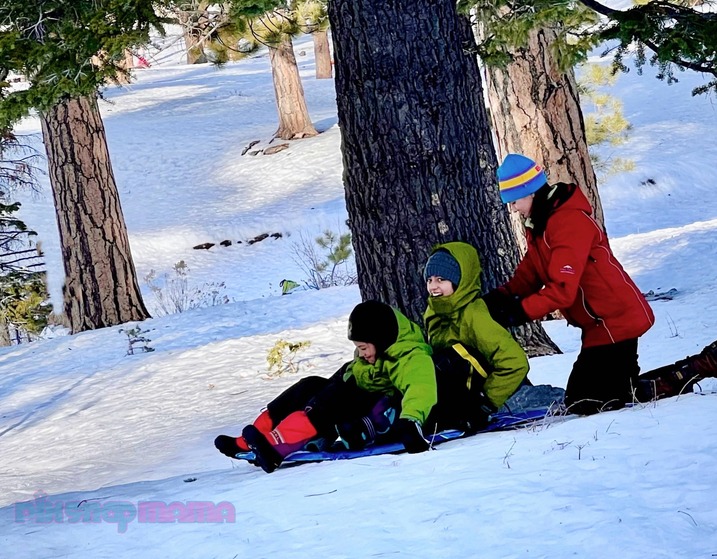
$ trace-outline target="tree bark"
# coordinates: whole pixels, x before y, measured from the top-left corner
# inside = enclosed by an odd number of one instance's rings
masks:
[[[312,36],[314,45],[316,72],[316,79],[329,79],[333,77],[333,71],[327,30],[320,30],[312,33]]]
[[[530,31],[528,44],[522,48],[513,50],[514,60],[505,69],[488,68],[488,97],[497,144],[497,150],[501,160],[507,153],[522,153],[544,166],[551,183],[564,182],[578,184],[585,193],[593,208],[595,219],[604,226],[604,215],[597,187],[597,181],[589,155],[582,112],[580,107],[578,90],[573,70],[561,72],[552,53],[552,47],[556,39],[555,31],[545,28]],[[525,235],[520,225],[518,237]]]
[[[496,160],[482,94],[482,86],[477,60],[462,47],[474,43],[468,20],[458,15],[453,0],[434,0],[418,10],[410,0],[375,2],[368,0],[334,0],[328,4],[334,49],[338,114],[342,140],[345,192],[361,293],[364,299],[377,299],[397,307],[420,324],[428,293],[421,272],[433,244],[456,240],[472,243],[480,254],[483,267],[482,284],[487,290],[505,282],[517,266],[518,255],[506,207],[500,201],[496,181]],[[545,335],[542,340],[521,340],[528,348],[540,347],[542,355],[558,350]]]
[[[187,11],[176,11],[178,20],[183,29],[183,35],[187,57],[187,64],[191,65],[196,64],[203,64],[209,62],[204,52],[202,44],[202,34],[206,29],[208,23],[205,16],[195,16]]]
[[[11,340],[10,336],[8,323],[0,318],[0,347],[6,347],[11,345]]]
[[[131,80],[129,71],[134,68],[134,57],[132,52],[128,48],[124,52],[124,57],[122,61],[120,61],[119,66],[124,70],[128,72],[126,74],[122,73],[118,73],[115,82],[119,85],[125,85],[129,84]]]
[[[107,147],[104,128],[95,97],[82,97],[75,99],[66,99],[41,116],[43,136],[48,158],[48,166],[57,215],[66,279],[64,290],[64,305],[72,333],[150,318],[141,297],[131,253],[127,233]]]
[[[279,118],[279,127],[274,136],[286,140],[297,139],[314,136],[318,134],[310,119],[291,39],[289,36],[275,47],[269,47],[270,61]]]

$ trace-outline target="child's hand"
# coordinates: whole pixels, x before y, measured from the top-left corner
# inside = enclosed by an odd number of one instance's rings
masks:
[[[423,436],[420,424],[415,420],[404,418],[400,418],[397,423],[396,427],[402,443],[407,452],[412,453],[418,453],[426,451],[430,449],[429,443]]]

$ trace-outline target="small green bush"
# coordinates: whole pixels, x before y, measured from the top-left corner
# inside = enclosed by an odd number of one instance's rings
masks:
[[[352,262],[353,251],[352,250],[350,233],[339,234],[327,229],[321,236],[317,237],[311,242],[304,234],[300,234],[301,242],[293,244],[294,260],[308,276],[304,283],[310,288],[319,289],[335,286],[357,284],[357,275]]]
[[[296,373],[299,369],[299,364],[295,362],[298,352],[310,346],[311,341],[289,342],[280,338],[271,349],[269,349],[266,360],[268,364],[269,377],[277,377],[287,373]]]

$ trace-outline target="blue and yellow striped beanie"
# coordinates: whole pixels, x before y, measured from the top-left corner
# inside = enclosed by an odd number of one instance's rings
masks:
[[[510,203],[534,193],[547,183],[547,176],[542,168],[529,158],[519,154],[508,154],[500,166],[497,171],[501,199],[505,203]]]

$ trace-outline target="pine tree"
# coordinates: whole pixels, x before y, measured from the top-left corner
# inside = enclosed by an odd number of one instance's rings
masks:
[[[427,296],[422,270],[433,244],[454,240],[466,241],[477,247],[483,267],[483,287],[487,290],[505,281],[514,271],[518,257],[505,206],[501,203],[496,183],[496,159],[482,97],[482,85],[475,56],[466,48],[474,42],[468,20],[458,14],[452,0],[434,0],[416,11],[414,1],[331,0],[329,10],[334,48],[338,113],[341,132],[346,198],[361,293],[364,299],[378,299],[395,306],[420,323]],[[555,348],[539,326],[520,342],[534,355],[555,352]]]
[[[36,233],[29,228],[16,216],[21,204],[10,201],[10,193],[22,189],[27,189],[36,187],[37,173],[36,161],[39,156],[28,146],[24,146],[10,131],[0,135],[0,345],[8,345],[14,341],[19,342],[22,338],[21,333],[28,337],[41,331],[46,324],[51,308],[48,299],[42,254],[34,240]]]
[[[25,76],[29,83],[27,89],[9,89],[5,83],[0,98],[0,128],[7,129],[34,109],[39,111],[59,227],[65,271],[65,310],[73,332],[102,327],[133,320],[143,320],[149,316],[141,298],[105,137],[104,126],[96,103],[101,87],[122,75],[126,49],[148,42],[151,28],[161,30],[162,19],[156,14],[152,0],[5,0],[0,7],[0,66]]]
[[[557,45],[557,53],[560,58],[570,60],[570,64],[584,60],[588,51],[594,46],[607,41],[617,41],[617,47],[612,43],[606,52],[614,52],[614,70],[628,71],[623,58],[635,45],[637,54],[634,61],[640,73],[646,62],[659,68],[658,78],[671,83],[677,80],[675,70],[691,69],[709,75],[711,81],[693,90],[694,95],[717,89],[717,67],[717,16],[710,8],[711,0],[642,0],[627,10],[613,9],[595,0],[580,0],[576,3],[569,0],[520,0],[513,2],[502,0],[459,0],[460,9],[470,12],[477,4],[481,22],[496,18],[503,22],[500,26],[491,25],[495,32],[487,36],[481,47],[481,56],[494,61],[511,56],[505,48],[505,44],[522,45],[530,29],[549,27],[558,31],[561,38]],[[597,19],[596,14],[603,15],[603,19]],[[494,15],[486,15],[485,8]],[[647,50],[653,51],[648,59]]]
[[[678,81],[675,75],[675,67],[680,70],[689,69],[710,75],[714,79],[692,90],[694,95],[717,90],[717,15],[710,0],[657,0],[636,2],[635,6],[626,10],[612,9],[594,0],[578,0],[583,4],[607,18],[607,22],[601,26],[598,35],[601,41],[618,40],[619,44],[614,56],[614,69],[628,71],[622,60],[633,44],[637,46],[636,64],[640,73],[646,62],[659,68],[657,78],[672,83]],[[646,49],[651,50],[653,54],[648,59]]]
[[[285,140],[298,139],[314,136],[318,134],[311,121],[309,114],[293,48],[292,37],[303,30],[292,2],[273,0],[232,0],[230,13],[234,21],[246,21],[257,40],[268,47],[279,119],[279,126],[274,136]]]
[[[538,14],[499,0],[478,0],[462,3],[464,10],[472,12],[479,43],[479,52],[486,67],[488,97],[498,152],[502,158],[509,153],[523,153],[545,167],[551,183],[564,182],[578,184],[590,202],[597,221],[604,226],[604,218],[595,175],[588,149],[585,127],[573,65],[582,51],[565,40],[564,29],[581,27],[596,22],[595,14],[583,7],[559,10]],[[514,226],[521,249],[526,249],[522,221],[515,217]]]
[[[328,35],[329,23],[327,2],[320,0],[306,0],[297,4],[297,17],[300,24],[305,31],[311,34],[313,39],[316,71],[316,79],[329,79],[333,76],[333,72]]]

